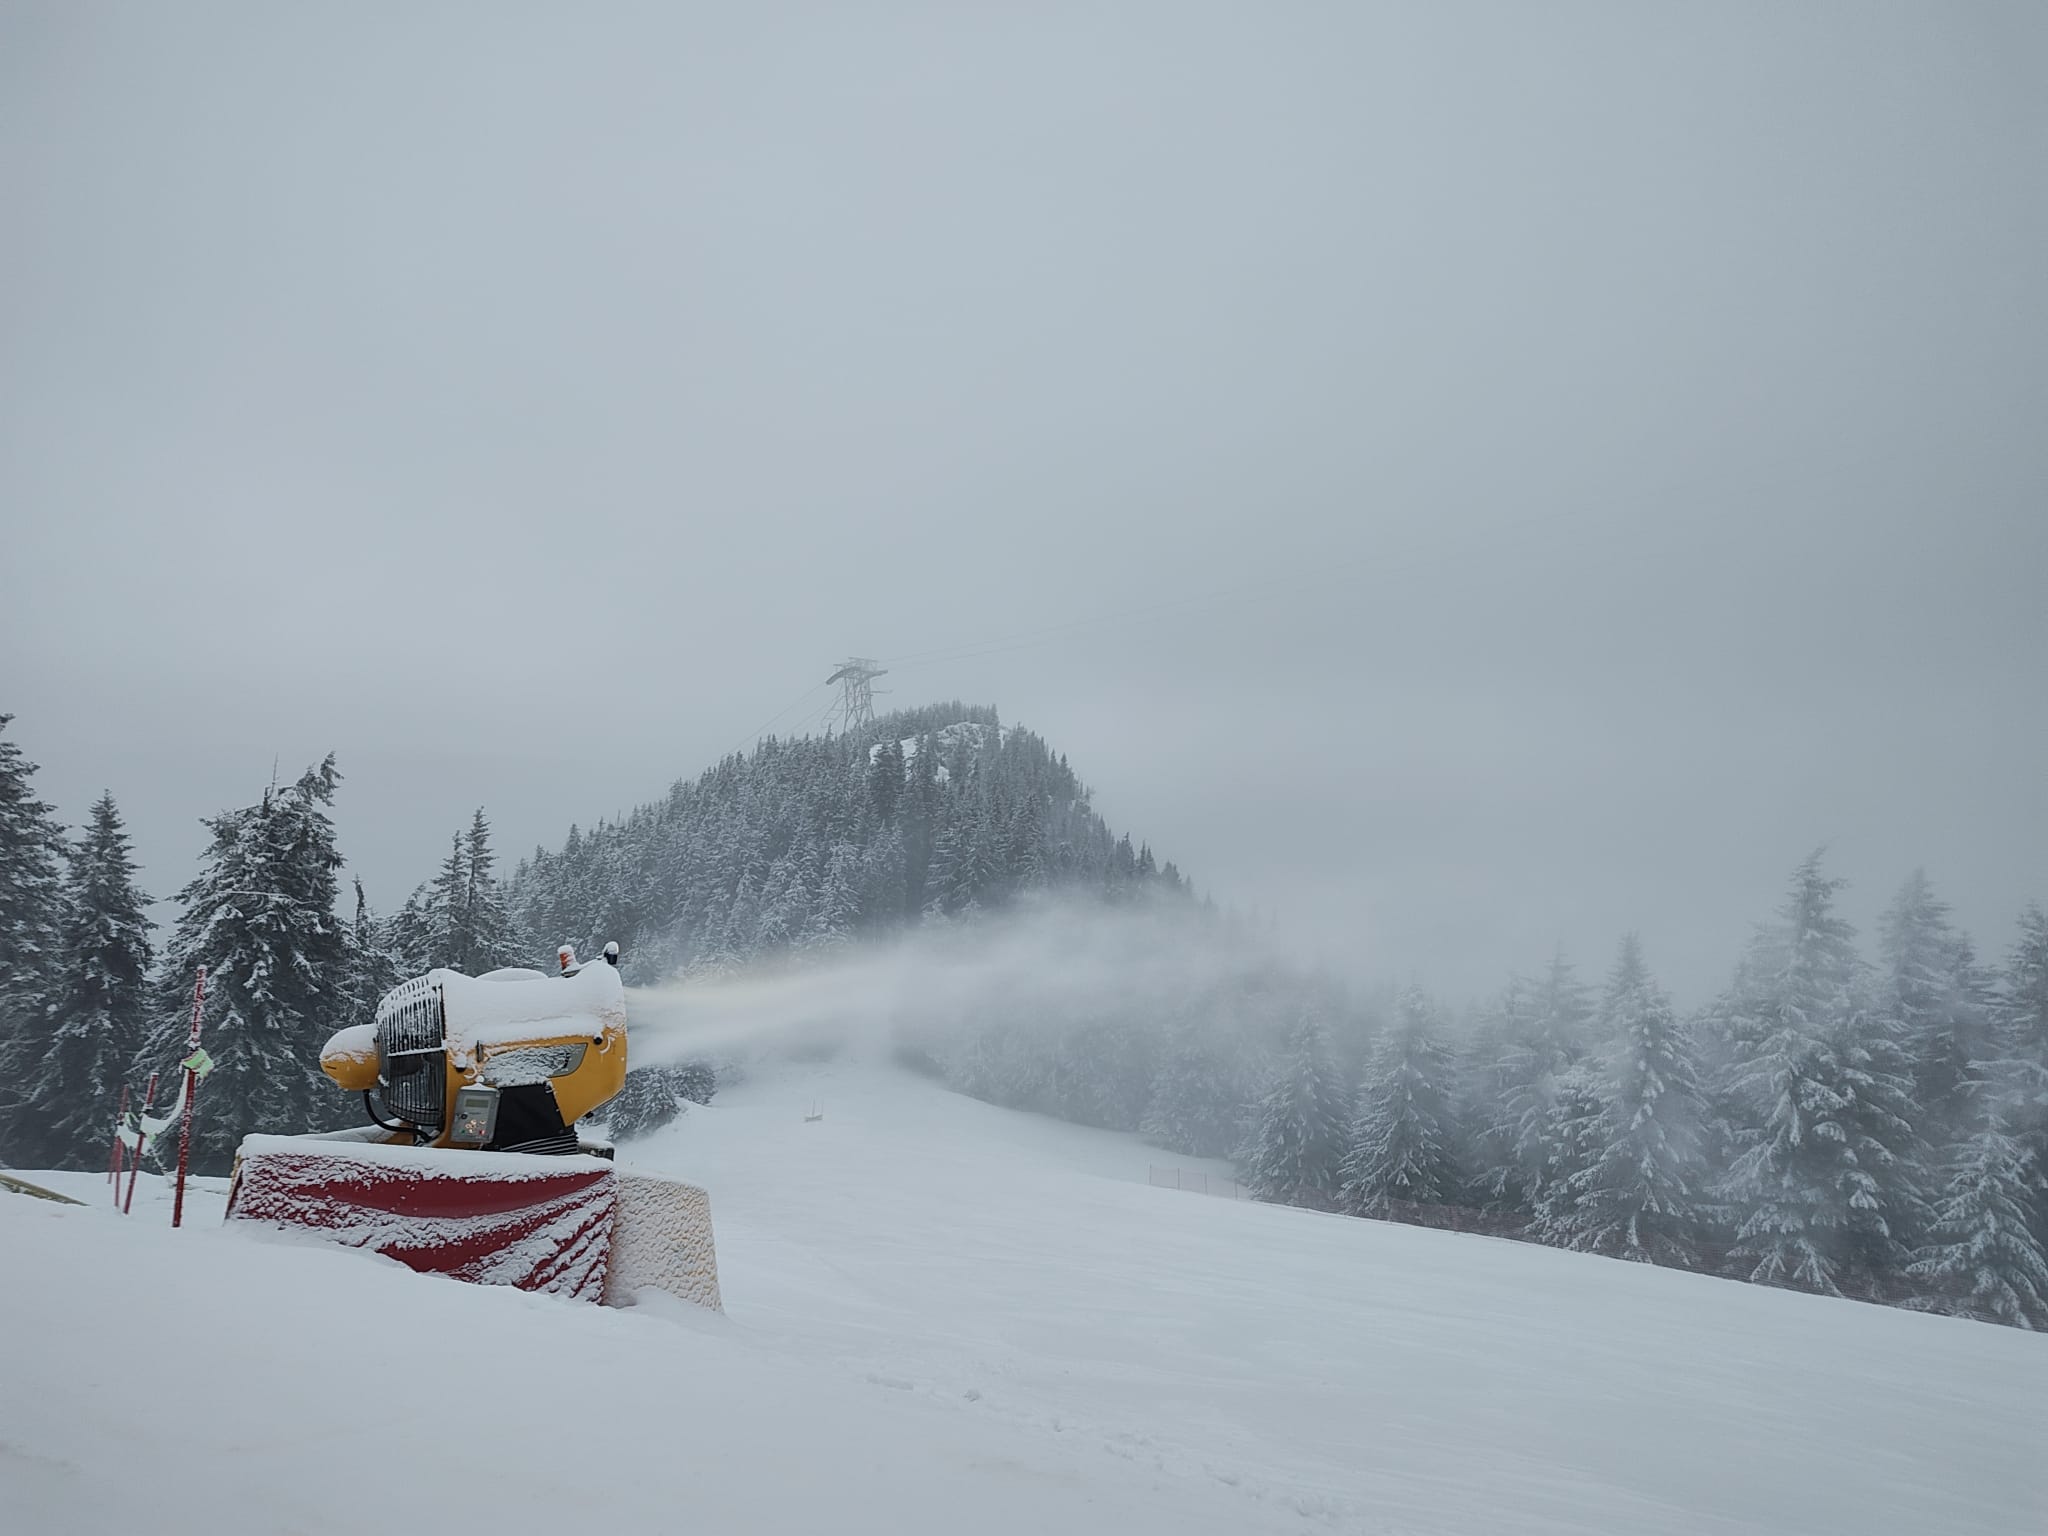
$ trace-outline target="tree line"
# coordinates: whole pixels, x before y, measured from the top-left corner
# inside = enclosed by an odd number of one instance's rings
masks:
[[[906,1043],[906,1059],[958,1089],[999,1103],[1129,1132],[1182,1155],[1229,1159],[1258,1198],[1425,1225],[1473,1229],[1611,1257],[2035,1328],[2048,1327],[2048,919],[2030,905],[2002,965],[1983,964],[1923,874],[1912,874],[1883,915],[1873,962],[1835,908],[1840,887],[1815,853],[1795,869],[1783,907],[1759,929],[1717,998],[1684,1016],[1654,979],[1639,938],[1625,937],[1602,986],[1588,986],[1565,956],[1456,1017],[1418,987],[1367,995],[1254,958],[1219,981],[1055,1009],[1030,996],[990,997],[969,1029],[935,1029]],[[1243,940],[1212,919],[1204,951]]]
[[[482,811],[455,839],[442,868],[387,919],[372,913],[356,881],[353,919],[340,914],[342,860],[331,812],[341,777],[332,755],[288,784],[271,784],[252,802],[203,819],[209,837],[197,875],[177,893],[178,917],[160,947],[125,827],[111,793],[101,796],[75,842],[33,788],[34,767],[13,742],[0,735],[0,936],[9,962],[0,968],[0,1159],[17,1166],[87,1168],[106,1160],[122,1085],[138,1094],[151,1071],[160,1074],[159,1111],[174,1102],[198,968],[208,968],[203,1038],[215,1065],[202,1087],[205,1112],[194,1119],[194,1164],[206,1171],[223,1171],[245,1132],[299,1132],[360,1118],[318,1068],[319,1048],[336,1028],[372,1018],[377,1000],[400,979],[444,964],[475,972],[540,960],[511,920]]]
[[[2048,1325],[2048,921],[2030,906],[2003,968],[1982,966],[1922,873],[1910,876],[1883,917],[1876,964],[1863,960],[1834,903],[1840,886],[1815,854],[1798,867],[1777,918],[1761,927],[1723,994],[1686,1019],[1652,978],[1639,940],[1629,935],[1597,993],[1560,956],[1538,982],[1517,982],[1458,1029],[1420,989],[1405,990],[1375,1030],[1356,1082],[1341,1069],[1324,1019],[1304,1014],[1283,1036],[1270,1071],[1244,1112],[1243,1175],[1260,1197],[1437,1225],[1472,1225],[1565,1248],[2038,1328]]]
[[[1427,1225],[1471,1229],[1630,1260],[2036,1328],[2048,1326],[2048,920],[2029,906],[2003,965],[1982,964],[1923,874],[1910,876],[1882,919],[1875,962],[1864,959],[1835,905],[1840,886],[1815,854],[1796,869],[1783,908],[1759,929],[1720,996],[1684,1016],[1654,979],[1639,939],[1625,937],[1602,986],[1586,985],[1566,956],[1456,1016],[1418,987],[1364,994],[1249,954],[1219,980],[1200,967],[1187,987],[1154,981],[1149,996],[1053,1001],[1018,990],[987,998],[968,1026],[912,1030],[903,1058],[957,1089],[997,1103],[1141,1135],[1180,1155],[1228,1159],[1259,1199]],[[1246,941],[1228,922],[1204,915],[1203,954]]]

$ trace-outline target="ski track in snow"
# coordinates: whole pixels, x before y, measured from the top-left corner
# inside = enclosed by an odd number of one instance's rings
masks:
[[[1203,1168],[1135,1141],[981,1105],[890,1069],[848,1063],[770,1070],[620,1154],[621,1164],[680,1175],[711,1190],[725,1317],[656,1294],[628,1312],[417,1276],[373,1255],[219,1225],[219,1185],[188,1197],[188,1231],[172,1234],[162,1185],[145,1178],[130,1222],[111,1215],[103,1175],[35,1175],[89,1210],[0,1195],[0,1502],[33,1531],[353,1532],[373,1524],[840,1532],[1340,1532],[1460,1536],[1499,1532],[1982,1533],[2048,1529],[2048,1338],[1544,1250],[1148,1187],[1148,1163]]]

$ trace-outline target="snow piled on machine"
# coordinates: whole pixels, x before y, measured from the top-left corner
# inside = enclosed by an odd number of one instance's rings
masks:
[[[622,1040],[628,1023],[624,991],[617,967],[601,962],[587,964],[570,975],[550,977],[531,970],[507,969],[472,977],[455,970],[437,970],[429,974],[443,989],[449,1045],[459,1058],[480,1046],[488,1048],[554,1034],[589,1033],[594,1039],[610,1032]]]
[[[549,976],[532,969],[504,968],[473,977],[455,969],[437,968],[410,984],[441,989],[448,1044],[458,1063],[466,1062],[477,1050],[516,1044],[538,1038],[588,1035],[596,1043],[626,1039],[627,1015],[624,989],[616,966],[599,961],[566,975]],[[357,1024],[336,1031],[322,1049],[321,1060],[376,1059],[375,1025]]]

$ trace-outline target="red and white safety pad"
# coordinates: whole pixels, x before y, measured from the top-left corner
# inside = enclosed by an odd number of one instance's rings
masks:
[[[537,1157],[296,1137],[250,1136],[242,1144],[226,1219],[265,1222],[312,1231],[341,1245],[374,1250],[415,1269],[480,1284],[502,1285],[595,1301],[604,1299],[611,1256],[618,1185],[611,1163],[591,1156]]]

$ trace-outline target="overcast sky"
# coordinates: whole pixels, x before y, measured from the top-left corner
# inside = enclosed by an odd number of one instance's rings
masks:
[[[1566,944],[1595,970],[1631,925],[1684,999],[1704,996],[1804,852],[1826,839],[1862,920],[1921,862],[1992,951],[2048,880],[2048,12],[2040,4],[636,6],[118,6],[5,1],[0,20],[0,707],[68,821],[112,788],[160,895],[191,876],[208,814],[336,749],[343,848],[380,906],[398,903],[480,802],[515,850],[660,794],[817,684],[843,654],[955,656],[892,670],[888,703],[987,700],[1065,749],[1106,813],[1214,892],[1353,966],[1468,994]]]

